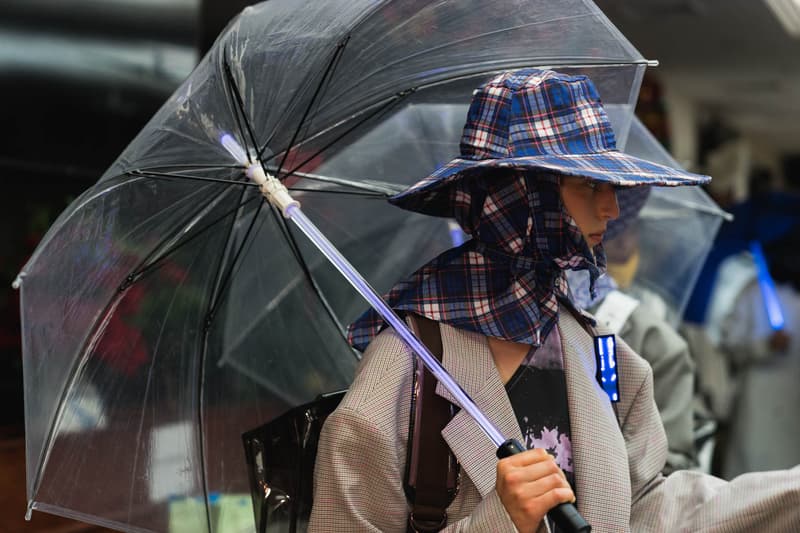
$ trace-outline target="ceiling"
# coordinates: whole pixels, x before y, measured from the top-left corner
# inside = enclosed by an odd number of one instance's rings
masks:
[[[651,72],[669,88],[692,100],[700,112],[715,115],[746,136],[783,152],[800,150],[800,39],[790,37],[763,0],[596,0],[597,4],[620,30],[645,57],[659,61],[659,66]]]
[[[200,55],[231,16],[250,1],[243,0],[1,0],[0,15],[0,121],[9,126],[0,130],[0,169],[4,174],[52,181],[87,184],[95,180],[195,65]],[[652,72],[668,86],[694,100],[699,112],[714,113],[737,129],[788,152],[800,149],[800,40],[789,38],[762,0],[596,0],[599,6],[646,58],[661,62]]]
[[[78,190],[95,181],[192,69],[198,61],[202,23],[202,0],[1,0],[0,10],[0,121],[10,127],[0,129],[0,170],[6,177],[47,182],[59,191]]]

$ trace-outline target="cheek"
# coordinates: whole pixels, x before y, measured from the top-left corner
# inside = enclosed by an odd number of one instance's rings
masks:
[[[562,194],[562,199],[565,209],[569,215],[583,232],[591,204],[591,200],[590,199],[578,194],[568,194]]]

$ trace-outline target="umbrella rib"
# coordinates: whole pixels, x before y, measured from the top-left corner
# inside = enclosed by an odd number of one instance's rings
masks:
[[[280,117],[275,121],[276,127],[274,127],[262,146],[257,148],[257,154],[259,158],[261,158],[278,130],[277,125],[281,124],[286,117],[293,111],[301,99],[298,97],[292,100],[285,108]],[[311,79],[313,79],[313,73],[310,68],[306,74],[302,83],[298,84],[298,86],[305,86],[309,84]],[[349,35],[345,38],[349,40]]]
[[[336,316],[332,308],[320,289],[301,253],[294,236],[291,232],[285,220],[276,208],[270,204],[270,211],[274,218],[278,227],[283,234],[291,251],[308,282],[312,287],[319,300],[342,336],[346,341],[346,337],[343,326]],[[214,316],[213,309],[210,307],[205,326],[207,331],[210,327],[210,323]],[[222,289],[216,299],[218,303],[221,299]],[[255,216],[248,231],[248,235],[256,219]],[[243,241],[241,250],[247,241],[246,237]],[[235,264],[235,260],[231,266],[231,273]],[[227,285],[230,277],[227,278],[225,284]],[[263,201],[259,209],[265,204]]]
[[[288,187],[288,190],[292,191],[303,192],[309,194],[326,194],[350,196],[355,196],[367,199],[386,200],[387,196],[382,193],[373,193],[373,194],[356,191],[347,191],[325,190],[311,188],[297,187]]]
[[[326,85],[327,91],[326,79],[329,73],[337,68],[345,47],[351,36],[348,35],[338,43],[326,68],[308,107],[305,112],[303,117],[299,123],[296,131],[285,152],[284,159],[278,167],[280,169],[283,165],[291,147],[294,145],[297,135],[303,126],[305,119],[313,105],[323,85]],[[268,146],[279,129],[275,127],[261,147],[256,147],[258,156],[261,160]],[[298,104],[302,100],[298,96],[289,104],[276,124],[280,124]],[[308,81],[304,85],[310,83],[313,74],[310,71],[307,75]],[[266,161],[273,159],[281,152],[279,151],[272,154]]]
[[[131,176],[159,179],[165,179],[167,180],[175,178],[198,181],[209,182],[248,187],[257,187],[258,185],[251,181],[227,180],[219,178],[213,178],[182,174],[161,172],[136,169],[138,170],[126,171],[125,174]],[[240,167],[232,167],[235,168],[242,168]]]
[[[318,97],[324,92],[323,87],[327,88],[329,82],[337,66],[349,39],[349,35],[339,42],[331,57],[310,101],[304,112],[292,137],[284,153],[281,161],[276,172],[276,176],[280,178],[280,172],[284,167],[291,151],[294,147],[301,130],[305,127],[310,126],[310,122],[306,124],[308,118],[311,111],[317,103]]]
[[[304,259],[294,236],[287,225],[284,218],[280,216],[279,211],[270,204],[272,214],[275,219],[304,275],[331,319],[341,334],[343,339],[346,340],[343,323],[341,323],[319,287]],[[225,291],[229,288],[233,273],[237,266],[238,260],[245,247],[249,242],[249,236],[252,232],[259,212],[266,202],[262,202],[259,206],[258,211],[254,216],[229,268],[224,280],[219,286],[219,290],[212,298],[213,304],[209,308],[204,329],[208,330],[216,314],[216,307],[222,299]]]
[[[358,182],[351,184],[345,180],[338,180],[335,178],[327,178],[323,176],[308,175],[301,173],[297,173],[296,175],[312,180],[316,180],[321,182],[332,183],[364,189],[364,191],[347,191],[325,190],[297,187],[288,187],[293,191],[301,191],[311,193],[334,194],[360,196],[366,198],[373,198],[384,199],[388,196],[387,192],[378,188],[359,187]],[[219,183],[248,187],[258,187],[257,184],[251,181],[243,181],[229,180],[196,176],[181,174],[157,172],[137,169],[125,172],[125,174],[134,177],[170,180],[174,178],[206,182]],[[230,167],[233,168],[242,168],[240,167]]]
[[[344,340],[347,342],[345,328],[338,318],[321,290],[302,255],[294,235],[286,222],[286,219],[281,216],[274,206],[272,212],[278,222],[299,265],[313,289],[318,298]]]
[[[223,68],[225,75],[226,85],[234,99],[235,108],[239,113],[234,112],[234,117],[240,132],[241,138],[244,140],[249,137],[251,145],[256,149],[258,148],[254,133],[246,114],[243,99],[238,86],[233,76],[228,59],[227,49],[223,63]],[[249,163],[252,163],[249,151],[245,151]],[[247,131],[247,137],[245,135],[245,127]],[[244,122],[244,129],[241,123]]]
[[[403,98],[414,93],[422,87],[426,87],[433,84],[426,84],[396,92],[392,95],[365,106],[352,114],[348,117],[334,124],[323,129],[311,136],[297,143],[297,146],[301,146],[338,128],[359,116],[361,116],[370,111],[377,109],[379,110],[357,124],[360,125],[373,117],[383,111],[382,106],[389,106],[398,102]],[[316,152],[311,158],[312,159],[322,153],[322,151],[330,147],[331,143],[322,150]],[[268,161],[277,157],[274,155],[265,161]]]
[[[262,209],[265,203],[265,199],[261,196],[261,200],[250,222],[243,238],[234,255],[229,267],[223,275],[222,281],[218,284],[217,288],[212,295],[206,317],[205,328],[209,329],[212,322],[216,314],[217,307],[228,287],[239,259],[246,245]],[[232,236],[232,225],[231,229],[228,233],[228,237],[224,248],[226,248]]]
[[[395,94],[371,113],[367,115],[353,125],[348,128],[342,133],[326,144],[321,148],[308,157],[302,162],[284,175],[284,179],[295,174],[301,168],[313,159],[324,152],[349,134],[361,125],[385,112],[408,96],[417,90],[413,88]]]
[[[165,169],[173,168],[190,169],[205,169],[209,170],[228,169],[245,169],[241,164],[218,165],[196,164],[175,164],[173,165],[158,165],[154,167],[148,167],[138,170]]]
[[[377,196],[388,197],[399,193],[405,190],[407,186],[391,182],[387,182],[376,180],[372,180],[358,181],[354,179],[342,178],[306,172],[294,171],[293,175],[313,181],[330,184],[339,185],[372,193],[368,196]],[[274,170],[274,166],[267,166],[266,170],[269,172]],[[291,187],[287,187],[291,190],[300,190],[302,189]]]
[[[140,261],[138,267],[131,272],[122,283],[111,300],[106,306],[101,315],[101,319],[96,322],[94,330],[84,339],[80,354],[80,360],[69,370],[69,376],[59,394],[59,408],[55,414],[44,442],[43,448],[39,458],[35,477],[32,486],[32,493],[35,494],[38,490],[41,483],[41,475],[51,453],[55,435],[55,431],[60,422],[68,393],[72,386],[84,367],[89,354],[96,346],[99,336],[102,332],[110,316],[125,290],[129,287],[156,263],[151,264],[142,268],[151,258],[152,254]],[[178,227],[184,228],[186,223],[213,203],[213,198],[197,211]],[[154,250],[158,249],[172,237],[168,236],[160,241]],[[195,235],[180,244],[176,249],[197,236]],[[162,260],[166,255],[165,253],[158,261]]]
[[[216,305],[225,289],[240,253],[246,242],[252,228],[265,201],[264,197],[260,195],[255,195],[247,201],[243,201],[248,189],[241,189],[239,193],[239,199],[237,207],[232,213],[240,210],[246,203],[255,199],[261,200],[241,245],[235,254],[230,268],[227,273],[223,273],[220,281],[219,273],[224,270],[225,256],[224,252],[228,247],[231,241],[236,223],[236,216],[232,217],[228,228],[226,232],[226,236],[216,269],[217,275],[217,282],[208,304],[203,327],[203,335],[202,346],[200,350],[199,371],[197,375],[197,416],[198,428],[197,437],[200,461],[203,466],[200,473],[205,500],[208,502],[209,490],[206,464],[204,418],[205,414],[204,409],[206,361],[208,354],[208,339]],[[212,529],[211,512],[207,504],[205,508],[208,527],[210,532]]]
[[[216,218],[189,237],[183,240],[174,246],[165,250],[156,257],[146,257],[139,269],[133,271],[127,278],[126,283],[130,284],[141,276],[150,271],[171,254],[183,247],[213,227],[219,222],[237,211],[249,203],[263,198],[259,196],[255,196],[240,203],[235,207]],[[160,244],[166,243],[169,238],[162,240]],[[159,249],[160,245],[153,248]]]
[[[596,16],[594,13],[583,14],[566,17],[561,17],[544,20],[539,20],[522,24],[508,28],[497,29],[492,31],[471,35],[458,40],[452,41],[419,51],[415,53],[396,60],[390,63],[381,63],[380,67],[370,72],[351,84],[351,86],[357,86],[363,83],[367,79],[373,76],[377,73],[389,69],[397,64],[419,56],[422,56],[431,52],[454,46],[466,42],[502,33],[538,26],[568,19],[573,19]],[[337,98],[351,89],[345,88],[334,97]]]

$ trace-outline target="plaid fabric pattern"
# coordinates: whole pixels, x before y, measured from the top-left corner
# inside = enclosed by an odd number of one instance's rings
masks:
[[[567,288],[563,273],[565,269],[588,270],[593,281],[605,269],[605,259],[601,244],[590,250],[573,219],[566,212],[561,201],[559,176],[511,170],[496,172],[490,177],[462,180],[451,189],[448,202],[457,221],[472,238],[461,246],[448,250],[393,287],[385,298],[392,309],[411,311],[455,327],[499,338],[536,345],[543,341],[556,322],[558,310],[557,296],[566,296]],[[371,309],[350,326],[347,337],[354,347],[362,351],[386,323]]]
[[[509,168],[536,170],[565,175],[581,176],[625,187],[641,185],[675,186],[707,184],[711,177],[691,173],[643,160],[617,151],[613,131],[594,84],[585,76],[570,76],[548,70],[524,69],[501,74],[474,92],[460,144],[460,156],[389,201],[406,209],[442,216],[450,208],[441,201],[442,190],[461,178],[479,175],[490,169]]]

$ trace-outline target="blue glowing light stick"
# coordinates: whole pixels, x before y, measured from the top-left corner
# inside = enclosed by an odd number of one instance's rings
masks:
[[[595,350],[597,361],[597,380],[601,387],[607,394],[612,403],[620,402],[618,372],[616,356],[616,344],[614,334],[609,335],[599,335],[594,337]]]
[[[764,254],[760,242],[756,241],[750,241],[750,251],[753,257],[757,272],[757,277],[762,296],[767,312],[771,328],[775,331],[782,330],[785,325],[785,318],[777,294],[774,281],[770,275]]]

